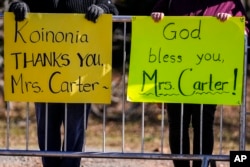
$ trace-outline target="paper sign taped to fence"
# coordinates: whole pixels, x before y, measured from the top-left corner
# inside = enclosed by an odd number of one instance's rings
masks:
[[[223,23],[214,17],[165,17],[162,21],[155,23],[150,16],[139,16],[132,19],[132,41],[128,83],[128,89],[127,100],[135,102],[158,102],[212,104],[221,104],[238,105],[242,103],[242,93],[244,54],[244,36],[245,20],[241,17],[233,17]]]
[[[12,101],[50,102],[62,102],[73,103],[77,102],[90,103],[110,103],[111,85],[111,70],[112,40],[112,15],[105,14],[99,17],[97,23],[86,20],[82,14],[36,14],[32,13],[28,15],[28,18],[21,22],[15,22],[14,15],[7,12],[4,16],[4,44],[5,84],[4,88],[5,94],[5,100]]]

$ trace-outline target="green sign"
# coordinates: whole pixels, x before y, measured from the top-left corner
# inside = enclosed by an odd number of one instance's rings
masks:
[[[132,19],[132,39],[127,99],[133,102],[156,102],[187,103],[210,104],[221,104],[238,105],[242,103],[244,51],[244,38],[245,20],[241,17],[233,17],[223,23],[214,17],[177,17],[173,16],[165,18],[156,24],[150,16],[139,16]]]

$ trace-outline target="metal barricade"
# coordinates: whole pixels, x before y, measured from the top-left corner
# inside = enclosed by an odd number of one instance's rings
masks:
[[[30,112],[34,110],[32,103],[26,103],[26,112],[24,118],[26,123],[21,127],[24,129],[23,133],[25,133],[25,144],[22,148],[13,146],[10,143],[10,138],[13,132],[11,132],[11,117],[12,113],[11,109],[13,102],[7,102],[7,110],[1,111],[6,119],[2,122],[1,128],[5,128],[5,134],[1,134],[2,141],[4,141],[0,146],[0,156],[33,156],[40,157],[44,156],[67,157],[97,158],[118,159],[134,159],[157,160],[202,160],[202,167],[207,167],[211,161],[224,161],[229,162],[230,159],[229,152],[223,153],[223,131],[224,106],[218,107],[217,113],[219,114],[217,139],[220,146],[216,146],[219,151],[212,155],[199,155],[171,154],[170,151],[164,151],[165,148],[170,146],[164,144],[167,140],[165,133],[167,128],[165,122],[166,117],[164,108],[161,109],[161,115],[159,121],[159,129],[160,135],[158,144],[161,146],[157,152],[153,151],[145,150],[145,141],[147,140],[145,136],[145,112],[147,104],[143,103],[135,105],[139,105],[141,118],[136,122],[140,124],[141,128],[140,137],[140,151],[126,150],[126,135],[134,135],[133,132],[129,134],[126,133],[127,114],[126,105],[126,81],[127,71],[126,67],[127,51],[127,31],[128,25],[131,21],[131,16],[113,16],[113,22],[118,22],[123,24],[123,38],[123,52],[121,56],[123,57],[121,80],[121,85],[122,95],[120,96],[122,103],[122,108],[120,112],[120,119],[121,129],[120,133],[121,143],[120,150],[111,151],[107,151],[106,139],[107,135],[106,131],[107,123],[107,109],[110,105],[104,105],[102,108],[102,122],[98,122],[102,125],[102,146],[101,151],[88,151],[89,149],[86,142],[85,143],[82,152],[50,151],[40,151],[37,146],[31,149],[30,142]],[[244,79],[243,104],[239,108],[239,124],[234,126],[239,126],[239,144],[237,150],[246,150],[246,142],[247,134],[246,130],[247,124],[247,116],[250,112],[247,112],[247,65],[247,52],[248,48],[247,43],[247,37],[245,43],[245,58]],[[91,140],[92,139],[88,139],[88,135],[86,135],[86,141]],[[87,128],[91,131],[91,126]],[[67,108],[67,104],[65,104],[65,109]],[[67,119],[67,115],[65,115],[65,119]],[[96,148],[92,149],[96,150]]]

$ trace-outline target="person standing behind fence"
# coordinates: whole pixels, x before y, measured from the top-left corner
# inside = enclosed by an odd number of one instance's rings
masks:
[[[229,17],[234,16],[242,16],[246,17],[246,25],[245,34],[248,35],[248,22],[246,14],[243,6],[240,0],[158,0],[152,11],[151,16],[154,21],[158,22],[163,19],[164,16],[213,16],[217,17],[221,21],[226,21]],[[213,126],[214,116],[216,109],[216,105],[203,105],[201,109],[201,104],[183,104],[183,135],[182,154],[190,154],[190,149],[189,128],[191,123],[194,135],[193,140],[193,154],[206,154],[210,155],[213,151],[214,140],[213,133]],[[169,141],[171,152],[174,154],[180,154],[181,146],[180,147],[181,113],[181,104],[175,103],[167,103],[166,107],[168,115],[169,129]],[[189,167],[191,163],[187,160],[174,160],[174,167]],[[202,149],[200,153],[200,120],[201,110],[203,110],[202,139]],[[201,161],[193,161],[193,167],[201,167]]]
[[[48,103],[48,124],[47,139],[45,139],[45,126],[46,116],[45,118],[46,104],[44,103],[35,103],[36,110],[38,137],[38,141],[40,150],[53,151],[59,151],[64,150],[68,151],[81,152],[83,147],[84,139],[84,124],[86,125],[88,115],[90,108],[90,104],[86,104],[85,114],[84,111],[84,104],[67,104],[67,134],[66,141],[67,139],[66,148],[62,148],[61,137],[60,130],[61,125],[64,124],[65,104],[59,103]],[[109,14],[118,15],[118,11],[116,7],[111,0],[22,0],[16,0],[10,4],[9,9],[10,12],[14,12],[16,21],[21,21],[25,19],[27,12],[42,13],[85,13],[85,18],[90,21],[97,22],[99,16],[106,13]],[[53,157],[42,157],[42,162],[44,167],[79,167],[80,165],[81,158]],[[47,148],[45,148],[45,140],[47,140]],[[67,24],[67,21],[64,23]]]

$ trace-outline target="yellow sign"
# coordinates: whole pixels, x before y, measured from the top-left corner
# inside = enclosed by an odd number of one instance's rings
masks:
[[[111,85],[111,66],[112,44],[112,16],[107,14],[103,15],[99,17],[97,23],[86,20],[82,14],[38,14],[30,13],[27,19],[21,22],[15,22],[13,13],[4,13],[4,44],[5,84],[4,88],[5,94],[5,100],[12,101],[50,102],[61,102],[74,103],[78,102],[89,103],[110,103]]]
[[[135,102],[156,102],[187,103],[210,104],[224,104],[237,105],[242,103],[243,64],[244,60],[244,36],[245,20],[241,17],[233,17],[224,23],[213,17],[193,17],[189,16],[185,17],[165,17],[161,22],[155,23],[150,16],[139,16],[132,19],[132,41],[129,74],[127,100]]]

